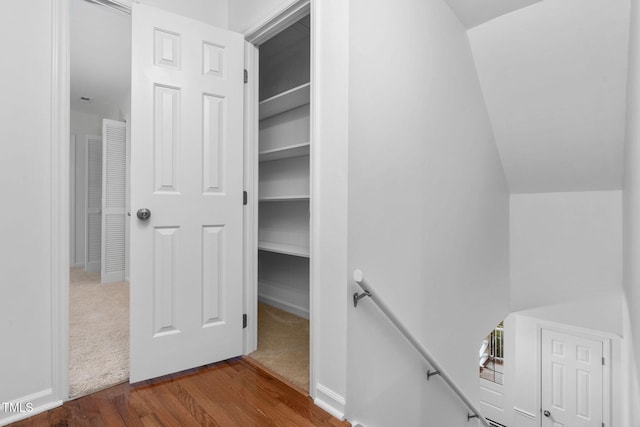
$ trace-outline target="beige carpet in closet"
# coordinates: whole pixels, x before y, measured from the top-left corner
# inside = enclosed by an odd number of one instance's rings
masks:
[[[309,320],[294,315],[266,304],[258,303],[258,350],[250,355],[255,360],[272,372],[305,392],[309,392]]]

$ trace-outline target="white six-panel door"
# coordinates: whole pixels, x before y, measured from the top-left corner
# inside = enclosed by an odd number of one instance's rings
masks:
[[[542,427],[601,427],[603,422],[603,342],[588,339],[565,334],[550,330],[542,329],[542,383],[541,387]]]
[[[242,330],[243,106],[243,36],[134,2],[132,12],[131,231],[131,332],[130,381],[134,382],[237,356],[242,353]],[[137,211],[143,208],[149,209],[152,215],[146,220],[136,219]]]
[[[127,154],[126,137],[126,122],[103,119],[102,178],[102,248],[101,279],[102,283],[125,281],[125,232],[126,210],[126,158]]]

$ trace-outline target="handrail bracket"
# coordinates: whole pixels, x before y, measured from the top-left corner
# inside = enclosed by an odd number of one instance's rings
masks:
[[[435,370],[435,371],[428,370],[427,373],[427,379],[428,381],[431,377],[432,376],[436,375],[440,375],[440,371]]]
[[[364,292],[359,294],[357,292],[353,294],[353,301],[354,307],[357,307],[359,300],[366,297],[370,297],[372,295],[371,294],[368,290],[364,290]]]
[[[478,415],[476,414],[470,414],[468,413],[467,417],[468,421],[468,423],[471,419],[478,418]]]

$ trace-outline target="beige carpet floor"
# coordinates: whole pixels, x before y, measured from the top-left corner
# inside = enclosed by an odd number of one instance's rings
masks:
[[[69,342],[70,346],[69,375],[70,397],[73,398],[88,394],[127,380],[129,375],[129,285],[125,282],[100,284],[100,273],[86,273],[83,268],[72,268],[70,272],[70,283]]]
[[[309,320],[294,315],[263,303],[258,304],[258,350],[250,355],[255,360],[272,372],[290,382],[304,391],[309,391]]]

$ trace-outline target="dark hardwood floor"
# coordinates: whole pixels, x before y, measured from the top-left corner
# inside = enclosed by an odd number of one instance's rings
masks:
[[[10,425],[16,427],[49,426],[235,426],[351,426],[346,422],[342,422],[315,406],[310,398],[282,382],[267,372],[241,358],[231,360],[136,384],[121,384],[102,391],[67,402],[62,406]]]

